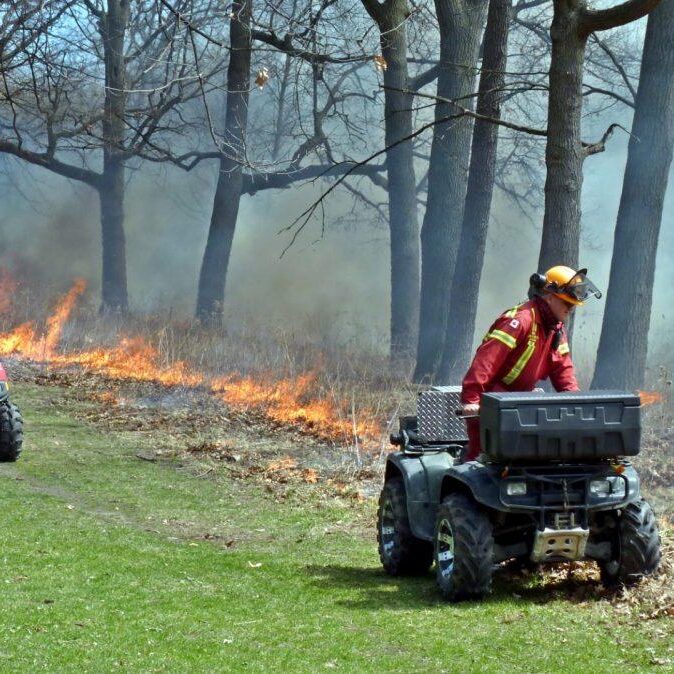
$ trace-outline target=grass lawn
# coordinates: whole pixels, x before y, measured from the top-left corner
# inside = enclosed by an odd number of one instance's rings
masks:
[[[437,599],[432,574],[420,579],[391,579],[380,570],[374,538],[374,503],[336,498],[315,485],[300,484],[279,496],[260,480],[233,479],[226,469],[200,474],[196,467],[175,461],[149,463],[135,457],[144,440],[132,433],[112,433],[76,420],[68,406],[59,405],[60,389],[19,383],[11,391],[26,420],[25,452],[17,464],[0,464],[2,589],[0,612],[0,672],[238,672],[312,672],[333,670],[351,672],[559,672],[674,671],[674,621],[670,619],[639,620],[638,611],[618,610],[607,601],[582,592],[576,598],[562,587],[535,580],[498,580],[495,593],[484,602],[449,605]]]

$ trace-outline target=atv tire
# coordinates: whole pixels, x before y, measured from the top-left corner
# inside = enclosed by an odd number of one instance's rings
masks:
[[[21,452],[23,440],[23,419],[16,405],[8,402],[4,402],[0,404],[0,462],[13,462],[17,460]]]
[[[655,573],[659,565],[661,556],[660,539],[655,516],[647,501],[641,499],[627,505],[622,511],[613,545],[613,560],[600,562],[601,581],[604,586],[609,587],[619,585],[634,585],[644,577]]]
[[[491,592],[493,563],[493,533],[491,521],[470,496],[462,493],[454,493],[445,498],[438,510],[435,531],[435,556],[437,584],[443,597],[451,601],[483,597]]]
[[[382,564],[386,572],[391,576],[412,575],[421,575],[428,572],[433,560],[433,544],[418,538],[412,534],[408,516],[404,483],[401,478],[393,478],[386,482],[380,495],[377,522],[377,536],[379,555]]]

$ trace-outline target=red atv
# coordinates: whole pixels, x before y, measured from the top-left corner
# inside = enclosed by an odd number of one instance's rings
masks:
[[[9,401],[9,386],[6,373],[2,365],[0,363],[0,462],[12,462],[18,459],[21,452],[23,440],[23,419],[17,406]]]

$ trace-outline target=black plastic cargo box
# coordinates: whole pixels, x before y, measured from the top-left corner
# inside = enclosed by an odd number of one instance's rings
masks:
[[[622,391],[594,391],[566,393],[489,393],[481,395],[480,426],[482,451],[491,459],[498,461],[574,461],[638,455],[640,447],[640,399],[636,394]]]

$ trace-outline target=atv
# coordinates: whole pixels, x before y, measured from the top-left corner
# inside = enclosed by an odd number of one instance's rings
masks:
[[[9,386],[6,373],[2,365],[0,363],[0,462],[12,462],[18,459],[22,449],[23,437],[23,419],[17,406],[9,401]]]
[[[483,393],[479,413],[482,452],[476,461],[463,461],[468,443],[464,419],[460,418],[460,387],[435,387],[419,394],[416,417],[400,417],[400,430],[390,441],[401,449],[388,455],[378,511],[377,535],[380,560],[386,572],[395,576],[427,573],[433,563],[440,594],[450,601],[485,597],[491,590],[493,570],[497,564],[510,560],[522,565],[595,559],[604,585],[630,585],[657,571],[660,560],[660,539],[654,512],[641,494],[638,475],[628,458],[640,452],[640,397],[621,391],[557,393]]]

